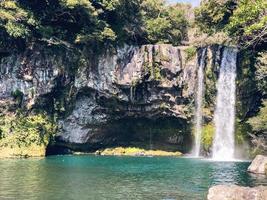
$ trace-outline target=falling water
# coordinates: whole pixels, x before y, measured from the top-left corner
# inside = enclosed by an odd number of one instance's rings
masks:
[[[196,96],[196,104],[195,123],[195,141],[193,153],[194,156],[199,157],[200,155],[201,138],[202,132],[202,108],[204,89],[204,69],[205,61],[206,49],[203,49],[202,52],[199,64],[198,71],[197,91]]]
[[[214,116],[215,124],[215,135],[213,143],[213,150],[212,159],[217,160],[226,161],[234,159],[234,132],[235,110],[235,93],[236,87],[235,83],[236,73],[236,64],[237,54],[236,49],[232,48],[225,48],[223,54],[222,62],[220,67],[220,71],[219,78],[217,85],[217,97],[216,108]]]

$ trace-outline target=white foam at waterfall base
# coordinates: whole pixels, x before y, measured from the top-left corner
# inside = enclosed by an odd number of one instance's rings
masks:
[[[200,156],[201,139],[202,131],[202,123],[203,119],[202,108],[203,101],[204,87],[204,69],[205,61],[206,49],[203,49],[201,55],[200,62],[198,66],[198,78],[197,82],[196,101],[195,121],[195,131],[194,135],[195,139],[193,152],[193,156],[198,157]]]
[[[215,126],[215,136],[213,141],[212,156],[212,160],[225,161],[229,161],[234,160],[234,151],[235,147],[234,134],[235,110],[235,104],[236,96],[235,98],[236,85],[235,81],[236,77],[236,65],[237,53],[236,49],[232,48],[225,48],[223,52],[223,56],[221,65],[220,70],[219,79],[217,83],[217,96],[216,107],[214,116]]]

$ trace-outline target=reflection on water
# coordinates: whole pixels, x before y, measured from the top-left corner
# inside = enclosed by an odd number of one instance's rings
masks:
[[[43,159],[15,160],[0,160],[0,199],[50,199],[48,200],[58,199],[163,199],[192,200],[205,199],[208,188],[212,185],[219,184],[237,184],[246,186],[267,185],[266,177],[260,177],[248,174],[246,170],[250,163],[232,162],[225,163],[221,162],[211,162],[203,160],[179,158],[165,158],[107,157],[83,156],[54,156]]]
[[[243,186],[253,186],[256,181],[257,185],[258,185],[267,183],[266,177],[256,176],[247,172],[247,167],[244,166],[247,166],[239,162],[213,162],[212,169],[212,175],[213,183],[216,184],[237,184]]]
[[[238,184],[240,171],[238,170],[242,170],[238,167],[237,163],[231,163],[227,162],[223,163],[214,162],[212,166],[212,176],[213,182],[217,184],[221,183],[225,183],[225,184],[229,183]]]

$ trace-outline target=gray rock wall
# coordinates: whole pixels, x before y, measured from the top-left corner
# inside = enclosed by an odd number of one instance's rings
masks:
[[[133,145],[145,148],[157,148],[162,149],[188,151],[190,147],[192,138],[191,131],[194,112],[194,93],[196,85],[198,56],[194,55],[189,57],[187,47],[174,47],[170,45],[163,45],[125,46],[113,52],[108,51],[100,55],[90,52],[36,45],[24,52],[10,55],[1,59],[0,64],[0,98],[2,102],[11,102],[15,99],[14,95],[19,91],[23,97],[21,103],[14,108],[21,107],[29,111],[36,109],[47,111],[49,115],[54,116],[58,125],[58,130],[55,145],[78,150],[88,151],[115,145]],[[220,59],[220,48],[209,47],[207,58],[207,68],[215,77]],[[215,94],[214,85],[211,84],[211,96]]]

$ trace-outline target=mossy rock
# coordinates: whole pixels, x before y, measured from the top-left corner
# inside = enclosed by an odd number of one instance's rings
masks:
[[[135,147],[117,147],[115,148],[108,148],[101,151],[97,151],[96,154],[101,155],[105,155],[122,156],[180,156],[183,154],[180,152],[170,152],[159,150],[147,150]]]

